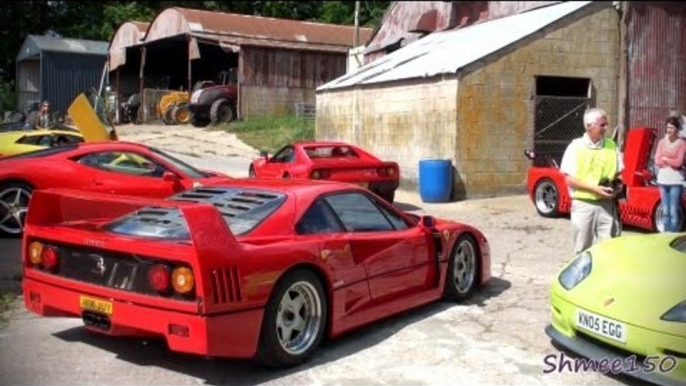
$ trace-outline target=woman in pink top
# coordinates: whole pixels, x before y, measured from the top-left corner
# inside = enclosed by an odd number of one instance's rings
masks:
[[[655,156],[655,165],[658,167],[657,182],[659,186],[661,195],[661,201],[664,221],[663,222],[665,232],[679,232],[681,227],[680,211],[681,199],[684,183],[684,176],[682,169],[686,152],[686,143],[683,139],[679,138],[679,132],[681,128],[679,120],[675,117],[671,117],[666,120],[666,135],[658,144]]]

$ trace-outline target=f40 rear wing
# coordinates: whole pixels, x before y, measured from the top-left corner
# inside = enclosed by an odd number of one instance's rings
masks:
[[[101,230],[106,231],[101,227],[126,215],[145,208],[160,208],[177,209],[182,215],[187,226],[191,241],[198,254],[214,256],[220,255],[219,251],[224,251],[228,248],[239,248],[238,242],[220,213],[213,205],[205,203],[184,202],[160,199],[126,196],[87,192],[63,189],[36,190],[32,197],[27,216],[25,230],[25,234],[31,234],[34,228],[65,227],[87,227],[92,230]]]

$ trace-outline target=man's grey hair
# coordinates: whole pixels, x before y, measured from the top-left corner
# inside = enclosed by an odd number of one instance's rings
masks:
[[[599,108],[591,108],[586,110],[584,114],[583,120],[585,129],[588,130],[599,118],[603,117],[607,117],[607,113],[603,110]]]

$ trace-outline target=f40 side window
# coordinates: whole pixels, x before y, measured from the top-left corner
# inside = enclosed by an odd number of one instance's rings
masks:
[[[295,154],[294,148],[291,146],[287,146],[281,150],[276,154],[268,161],[271,163],[290,163],[294,160]]]
[[[405,230],[409,228],[407,222],[400,216],[396,213],[390,210],[379,204],[378,206],[388,219],[393,225],[396,230]]]
[[[296,233],[303,235],[339,233],[344,232],[336,218],[335,214],[331,210],[324,200],[318,199],[307,211],[300,220],[296,226]]]
[[[351,193],[353,192],[327,196],[326,200],[330,205],[345,227],[348,232],[362,232],[393,231],[393,226],[368,197],[360,193]]]

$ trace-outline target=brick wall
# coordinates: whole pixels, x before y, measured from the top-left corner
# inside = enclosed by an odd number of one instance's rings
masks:
[[[457,121],[458,144],[456,149],[457,171],[465,185],[465,191],[457,194],[472,197],[513,193],[523,191],[530,162],[522,152],[533,145],[533,109],[535,89],[535,75],[591,78],[596,106],[605,109],[608,113],[611,127],[617,124],[617,86],[619,45],[618,17],[614,9],[608,8],[570,23],[512,51],[469,74],[460,80]]]
[[[456,110],[457,80],[434,78],[394,83],[390,86],[356,90],[339,91],[317,95],[317,108],[316,139],[321,140],[338,140],[357,144],[383,160],[399,162],[402,184],[406,187],[416,187],[418,182],[419,160],[427,158],[454,159]]]

